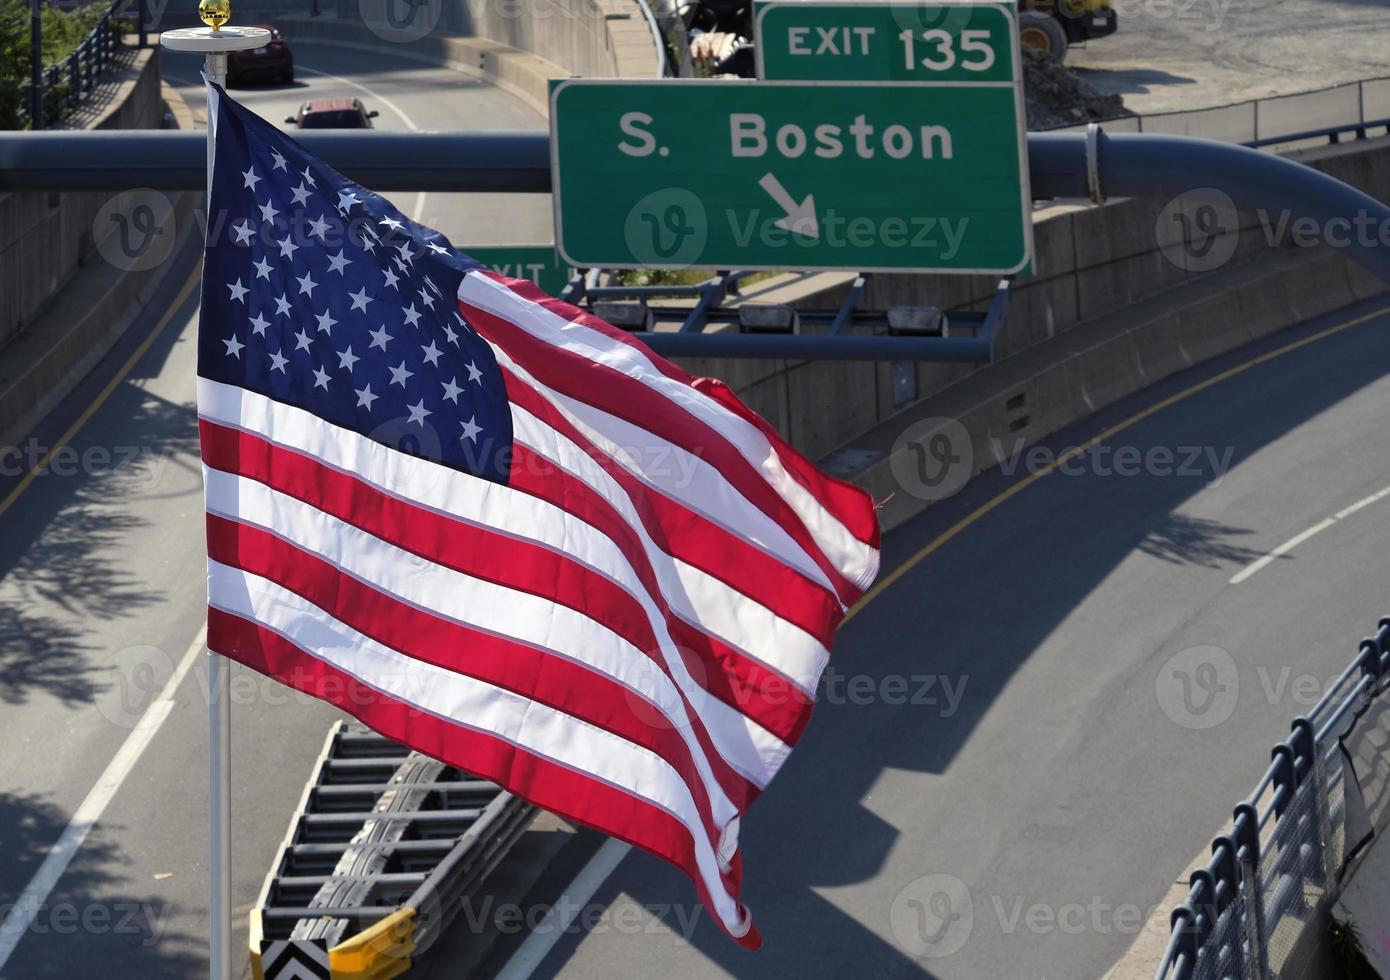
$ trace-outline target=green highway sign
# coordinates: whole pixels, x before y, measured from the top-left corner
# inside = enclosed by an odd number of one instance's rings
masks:
[[[1031,252],[1031,203],[1027,183],[1026,147],[1016,78],[932,85],[714,80],[558,80],[551,87],[552,177],[557,249],[564,260],[577,267],[691,267],[765,269],[1011,273],[1027,267]]]
[[[489,268],[506,276],[531,280],[545,292],[557,297],[571,279],[571,269],[559,256],[553,245],[497,245],[466,247],[462,249],[466,254]]]
[[[759,79],[781,81],[798,80],[875,81],[937,83],[1015,82],[1018,45],[1015,6],[1011,3],[893,3],[846,0],[765,0],[754,4],[755,52]]]

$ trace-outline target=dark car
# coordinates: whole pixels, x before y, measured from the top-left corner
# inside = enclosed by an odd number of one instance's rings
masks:
[[[376,110],[368,111],[359,98],[315,100],[303,103],[296,116],[287,117],[285,121],[303,129],[331,128],[348,129],[372,128],[371,119],[379,116]]]
[[[252,49],[230,51],[228,61],[228,85],[236,85],[251,79],[272,79],[286,83],[293,82],[295,75],[294,62],[290,48],[277,29],[269,25],[256,25],[269,31],[271,36],[267,45]]]

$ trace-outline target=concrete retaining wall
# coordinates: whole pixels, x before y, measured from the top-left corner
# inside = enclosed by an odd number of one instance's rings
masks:
[[[96,193],[45,192],[41,193],[0,194],[0,347],[4,346],[33,320],[84,262],[90,258],[94,250],[93,221],[110,194]],[[116,79],[116,86],[107,109],[90,128],[103,129],[159,128],[162,120],[158,50],[152,47],[136,53],[133,65]]]
[[[1034,406],[1029,438],[1041,436],[1161,377],[1257,336],[1370,295],[1383,287],[1349,263],[1324,252],[1271,244],[1257,216],[1241,215],[1241,227],[1231,235],[1232,257],[1215,272],[1187,272],[1163,256],[1155,230],[1164,201],[1126,200],[1101,206],[1055,206],[1039,212],[1035,226],[1036,274],[1015,282],[1013,303],[998,347],[1001,360],[993,365],[920,364],[899,366],[915,384],[915,398],[932,401],[954,389],[980,390],[985,377],[1016,371],[1015,359],[1024,352],[1042,352],[1038,362],[1075,358],[1075,348],[1109,343],[1109,353],[1084,357],[1067,370],[1080,373],[1055,389],[1042,380],[1028,402]],[[799,449],[815,459],[846,445],[862,446],[878,426],[902,430],[905,405],[895,402],[891,364],[682,359],[688,371],[725,378],[751,406],[774,422]],[[935,305],[947,309],[984,310],[996,282],[986,277],[876,275],[869,278],[864,307],[878,309],[898,304]],[[1390,140],[1375,140],[1305,152],[1305,161],[1383,200],[1390,200]],[[841,284],[800,298],[794,305],[810,308],[836,306],[848,286]],[[1152,324],[1139,321],[1145,300],[1164,298],[1169,311]],[[1200,301],[1190,309],[1173,310],[1170,305],[1189,288]],[[1069,338],[1073,332],[1101,321],[1107,325],[1094,339]],[[1264,279],[1260,271],[1275,259],[1279,275]],[[1255,277],[1261,283],[1226,287]]]
[[[439,3],[437,22],[429,23],[433,13],[429,4],[419,7],[419,23],[390,23],[385,0],[321,0],[321,16],[311,18],[307,1],[289,5],[261,0],[243,0],[236,9],[241,21],[264,20],[274,22],[291,42],[303,41],[392,54],[452,68],[480,78],[527,101],[540,115],[548,114],[548,80],[575,75],[593,77],[651,77],[658,74],[659,61],[655,41],[640,6],[643,0],[470,0],[466,3]]]

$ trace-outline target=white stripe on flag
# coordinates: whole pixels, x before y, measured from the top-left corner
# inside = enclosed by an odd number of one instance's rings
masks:
[[[764,478],[793,509],[829,559],[851,581],[863,586],[873,578],[878,566],[878,551],[859,540],[785,469],[775,449],[759,429],[700,392],[661,373],[639,348],[615,341],[590,328],[564,318],[524,298],[488,276],[473,272],[464,276],[459,288],[459,297],[510,322],[554,346],[568,350],[634,378],[660,396],[665,397],[721,434]]]
[[[660,617],[624,553],[605,534],[570,513],[523,492],[463,474],[438,464],[399,452],[294,407],[245,390],[199,378],[199,415],[209,420],[254,434],[348,474],[387,494],[450,517],[537,544],[568,555],[619,584],[647,608],[649,617]],[[817,640],[757,601],[698,568],[671,557],[652,540],[624,491],[571,442],[513,405],[513,421],[533,437],[523,443],[585,483],[616,508],[641,541],[664,599],[678,617],[713,635],[784,676],[804,692],[812,695],[829,654]],[[786,747],[778,741],[769,760],[785,758]]]
[[[715,778],[685,715],[685,706],[670,678],[653,666],[647,656],[607,627],[575,611],[544,598],[475,578],[407,552],[294,498],[252,480],[204,468],[208,511],[267,531],[323,559],[350,576],[402,602],[445,619],[517,641],[581,665],[626,687],[634,697],[652,703],[689,747],[699,774],[712,801],[714,818],[721,827],[737,813]],[[691,683],[691,705],[706,708],[714,699]],[[714,727],[705,710],[706,726]],[[679,657],[673,650],[668,660]]]
[[[386,696],[455,725],[503,739],[525,751],[593,777],[668,812],[692,833],[697,866],[721,918],[730,923],[739,923],[739,913],[721,881],[717,859],[687,786],[672,767],[656,754],[569,715],[510,691],[404,656],[347,626],[315,605],[265,578],[209,560],[209,603],[215,608],[261,625],[318,659]]]

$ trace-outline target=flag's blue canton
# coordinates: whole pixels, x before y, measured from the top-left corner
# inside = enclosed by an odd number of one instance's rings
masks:
[[[491,350],[458,312],[457,289],[464,272],[480,265],[459,255],[441,234],[409,220],[387,201],[346,179],[217,90],[220,103],[199,342],[199,375],[261,393],[398,449],[502,483],[507,478],[513,431],[503,378]]]

